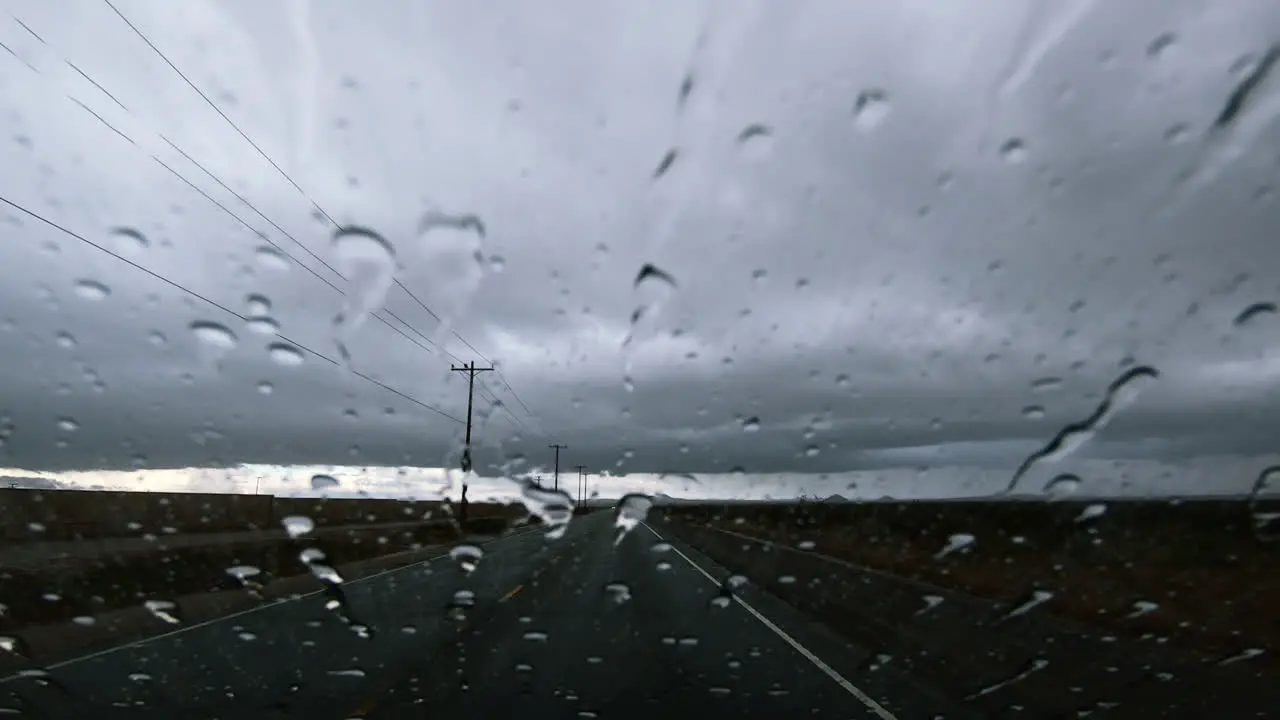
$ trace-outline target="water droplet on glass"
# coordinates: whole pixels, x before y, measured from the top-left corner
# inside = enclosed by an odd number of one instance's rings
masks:
[[[1159,34],[1148,46],[1147,51],[1148,56],[1157,59],[1164,56],[1175,45],[1177,40],[1176,35],[1170,32]]]
[[[617,530],[614,544],[617,545],[635,526],[644,521],[653,504],[653,500],[650,496],[638,493],[631,493],[624,496],[618,501],[614,526]]]
[[[250,317],[246,319],[245,327],[249,332],[260,335],[275,335],[280,331],[280,327],[277,321],[270,317],[264,316],[259,316],[255,317]]]
[[[758,417],[753,416],[743,420],[742,427],[745,432],[757,432],[760,428],[760,421]]]
[[[58,429],[65,432],[73,432],[79,429],[79,423],[73,418],[67,417],[58,418],[57,425]]]
[[[299,552],[298,557],[300,562],[307,565],[322,561],[327,557],[324,552],[318,548],[312,547],[308,547]]]
[[[855,128],[864,133],[868,133],[876,129],[884,122],[890,111],[889,95],[881,89],[872,88],[861,91],[855,101],[853,111]]]
[[[1137,600],[1132,605],[1133,611],[1126,616],[1126,620],[1142,616],[1158,610],[1161,606],[1157,603],[1144,600]]]
[[[664,561],[659,561],[654,567],[659,571],[667,571],[671,569],[671,563]]]
[[[26,654],[22,640],[18,638],[10,636],[0,636],[0,649],[10,653],[16,654],[24,657]]]
[[[1042,463],[1058,462],[1089,441],[1114,418],[1118,412],[1134,402],[1143,389],[1159,377],[1159,372],[1150,366],[1135,366],[1127,370],[1109,386],[1103,399],[1088,418],[1066,425],[1044,446],[1026,458],[1016,471],[1003,492],[1007,494],[1015,489],[1017,483],[1028,471]]]
[[[1047,483],[1044,489],[1044,493],[1050,497],[1050,499],[1055,499],[1075,494],[1081,488],[1081,481],[1078,476],[1071,474],[1062,474],[1056,476]]]
[[[135,253],[146,250],[150,245],[149,240],[139,231],[133,228],[125,227],[111,228],[110,234],[112,239],[112,245],[123,253]]]
[[[1031,387],[1034,392],[1045,392],[1054,391],[1060,389],[1063,383],[1062,379],[1058,377],[1042,377],[1032,381]]]
[[[203,345],[219,352],[224,352],[235,348],[237,341],[235,334],[223,325],[208,321],[197,321],[190,324],[189,328],[199,342]]]
[[[1097,503],[1086,506],[1076,518],[1075,522],[1080,523],[1088,521],[1101,516],[1105,514],[1107,510],[1107,505],[1102,503]]]
[[[631,599],[631,592],[630,588],[626,583],[620,582],[610,582],[604,586],[604,592],[616,603],[625,603]]]
[[[58,331],[55,336],[55,341],[59,347],[66,349],[74,349],[78,344],[75,338],[70,333],[63,331]]]
[[[536,642],[545,642],[549,639],[547,633],[539,631],[527,631],[521,636],[526,640]]]
[[[251,316],[266,316],[271,313],[272,307],[270,300],[266,297],[260,294],[251,294],[246,297],[245,303],[246,305],[246,315]]]
[[[633,282],[633,294],[635,298],[635,305],[630,320],[630,330],[622,345],[627,348],[638,338],[642,338],[648,333],[654,330],[654,321],[669,300],[678,284],[673,276],[652,264],[646,263],[638,272]]]
[[[763,124],[752,124],[743,129],[737,137],[738,146],[744,158],[750,161],[759,161],[771,154],[774,142],[774,136],[772,130]]]
[[[289,270],[290,266],[289,260],[282,252],[275,248],[270,246],[261,246],[255,249],[255,256],[259,264],[265,268],[275,271],[283,272]]]
[[[339,481],[330,475],[322,474],[315,474],[311,479],[310,483],[313,490],[326,490],[336,488],[340,485]]]
[[[358,668],[349,668],[351,669],[331,670],[327,674],[331,676],[343,677],[362,678],[366,676],[366,672],[362,669]]]
[[[170,624],[179,624],[180,620],[177,614],[177,608],[176,604],[170,601],[160,600],[146,600],[143,606],[154,616]]]
[[[269,395],[274,391],[274,386],[268,381],[261,381],[257,383],[256,388],[259,394],[265,395]]]
[[[564,535],[573,517],[573,500],[567,492],[544,488],[529,478],[516,480],[521,487],[520,501],[529,513],[539,518],[548,528],[546,535],[549,539],[558,539]]]
[[[99,301],[107,298],[110,294],[110,290],[104,283],[89,279],[82,279],[75,282],[74,290],[77,296],[83,299],[91,301]]]
[[[463,544],[453,547],[450,551],[449,556],[457,563],[464,573],[469,574],[474,571],[484,554],[483,549],[476,545],[470,544]]]
[[[804,450],[804,455],[807,457],[815,457],[820,454],[821,450],[817,445],[808,445]]]
[[[925,604],[924,607],[916,611],[915,615],[920,615],[925,614],[944,602],[945,598],[942,596],[934,594],[926,594],[921,597]]]
[[[292,538],[296,538],[309,533],[314,529],[314,523],[311,518],[301,515],[292,515],[282,518],[281,522],[288,535]]]
[[[381,307],[394,281],[397,265],[396,255],[393,246],[376,232],[362,227],[351,226],[339,228],[333,235],[332,251],[337,261],[339,272],[348,280],[343,307],[334,320],[336,339],[341,348],[346,348],[353,332],[361,326],[370,314]]]
[[[308,568],[313,576],[322,582],[331,585],[339,585],[345,581],[335,568],[317,561],[318,560],[304,560],[304,563]],[[343,604],[342,600],[334,598],[327,603],[327,607],[332,610],[340,608]]]
[[[1022,416],[1029,420],[1039,420],[1045,418],[1045,409],[1043,406],[1035,405],[1027,406],[1022,409]]]
[[[486,228],[481,218],[474,214],[448,214],[436,209],[431,209],[424,213],[419,222],[418,229],[419,236],[423,236],[435,229],[450,229],[471,232],[483,239],[486,235]]]
[[[1217,663],[1220,666],[1248,660],[1261,656],[1266,652],[1264,648],[1248,648],[1234,655],[1225,658]]]
[[[1190,132],[1189,126],[1185,123],[1180,122],[1169,126],[1165,131],[1163,136],[1165,141],[1170,144],[1180,144],[1184,142],[1189,138]]]
[[[433,208],[424,213],[418,224],[418,233],[414,248],[422,263],[432,274],[431,284],[425,288],[430,295],[430,302],[438,316],[439,322],[434,332],[441,337],[449,335],[453,318],[460,316],[480,286],[485,272],[493,264],[486,261],[482,252],[482,242],[486,234],[486,228],[479,216],[472,214],[452,215]],[[499,259],[499,266],[505,264]]]
[[[1011,138],[1003,143],[1000,147],[999,152],[1003,160],[1009,164],[1022,164],[1027,158],[1027,149],[1025,144],[1021,139],[1015,138]]]
[[[1242,327],[1253,324],[1256,321],[1265,316],[1275,316],[1277,313],[1277,304],[1272,302],[1258,302],[1252,304],[1245,308],[1234,318],[1233,323],[1236,327]]]
[[[976,539],[972,534],[966,533],[956,533],[949,536],[947,543],[939,552],[933,556],[936,560],[958,551],[966,550],[974,544]]]
[[[1261,501],[1274,498],[1280,491],[1280,466],[1269,466],[1261,471],[1251,487],[1248,497],[1248,506],[1254,521],[1254,531],[1256,535],[1262,536],[1264,531],[1280,518],[1280,513],[1260,511],[1256,505]]]
[[[1046,590],[1037,589],[1032,591],[1029,596],[1024,596],[1025,599],[1006,613],[1001,620],[1006,620],[1023,615],[1035,608],[1049,601],[1054,597],[1054,593]]]
[[[671,169],[680,154],[677,148],[670,148],[664,155],[659,162],[652,174],[652,179],[659,179]]]
[[[258,567],[250,565],[237,565],[226,569],[227,574],[243,582],[247,579],[260,575],[261,571]]]
[[[268,348],[268,354],[271,360],[278,365],[285,366],[296,366],[302,364],[304,357],[302,351],[292,345],[285,343],[272,343]]]
[[[797,548],[801,550],[813,550],[816,546],[815,542],[811,540],[806,540],[798,543]]]
[[[500,273],[504,271],[506,266],[506,262],[504,257],[500,255],[491,255],[488,260],[489,266],[489,270],[494,273]]]

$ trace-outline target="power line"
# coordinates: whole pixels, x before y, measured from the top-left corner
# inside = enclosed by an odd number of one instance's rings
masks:
[[[147,268],[45,217],[0,195],[0,201],[20,212],[156,279],[242,321],[248,321],[243,315],[173,280]],[[431,411],[460,425],[463,421],[433,406],[419,400],[378,380],[351,368],[353,374],[412,403]],[[295,347],[336,366],[341,363],[282,334],[277,332],[275,336]]]
[[[136,26],[109,0],[103,0],[120,19],[195,92],[243,139],[267,162],[332,225],[338,228],[343,227],[326,211],[278,164],[178,67]],[[439,317],[399,280],[395,278],[394,282],[439,322]],[[333,272],[341,277],[340,273],[303,246],[309,253]],[[272,221],[267,220],[280,231],[285,232]]]
[[[517,428],[527,433],[532,432],[522,420],[516,415],[490,390],[490,396],[485,396],[482,392],[481,397],[490,402],[489,410],[495,407],[505,412],[508,417],[512,420]],[[483,388],[483,380],[481,384]]]
[[[205,93],[184,73],[135,25],[109,0],[102,1],[167,65],[193,90],[238,134],[332,225],[336,227],[342,227],[309,194],[246,133]],[[430,315],[439,322],[441,318],[433,311],[397,277],[393,282]],[[451,330],[451,334],[492,367],[492,362],[481,353],[455,330]],[[528,414],[534,415],[517,395],[509,383],[502,377],[504,384]],[[455,360],[462,362],[441,346],[437,346]],[[425,340],[427,338],[415,329]]]
[[[252,226],[242,218],[152,153],[149,157],[207,200],[271,246],[345,298],[346,293],[282,247],[263,232]],[[345,281],[343,275],[260,211],[249,201],[227,185],[222,180],[161,133],[155,133],[174,150],[180,154],[314,258]],[[139,147],[135,141],[105,120],[102,116],[76,98],[68,94],[67,98],[94,117],[103,125],[135,147]],[[118,99],[90,76],[64,57],[64,62],[128,113],[133,114]],[[375,312],[374,318],[426,352],[433,353],[431,349],[410,337]],[[435,345],[431,340],[388,308],[384,308],[384,312],[399,321],[429,344]],[[15,21],[29,31],[15,16]]]
[[[108,7],[136,34],[189,86],[265,160],[301,194],[308,199],[317,210],[322,214],[334,225],[338,225],[319,205],[315,203],[297,183],[278,165],[233,121],[156,46],[109,0],[103,0]]]
[[[528,415],[535,418],[539,417],[528,408],[528,407],[505,378],[500,371],[496,371],[498,378],[502,381],[504,385],[525,411]]]
[[[184,176],[154,155],[149,155],[152,159],[215,206],[234,219],[291,260],[344,297],[346,293],[331,282],[327,280],[271,239],[265,234],[248,224],[245,220],[197,186]],[[407,340],[429,353],[433,352],[376,313],[372,313],[373,317]]]

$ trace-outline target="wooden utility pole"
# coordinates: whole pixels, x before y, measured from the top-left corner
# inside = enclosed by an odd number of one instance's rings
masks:
[[[471,450],[472,432],[472,419],[474,384],[475,376],[481,372],[492,371],[492,367],[477,368],[473,360],[465,366],[451,366],[451,371],[464,372],[468,374],[468,399],[464,448],[460,463],[464,476],[472,470],[472,454]],[[468,486],[464,479],[460,504],[460,521],[466,522],[468,505],[467,494]]]
[[[547,447],[553,448],[555,452],[554,477],[554,489],[558,490],[559,454],[561,449],[567,448],[567,446],[559,444],[552,444]]]
[[[586,475],[585,471],[586,467],[585,465],[577,465],[579,485],[578,486],[578,504],[580,507],[584,505],[585,497],[585,491],[586,485],[585,481]]]

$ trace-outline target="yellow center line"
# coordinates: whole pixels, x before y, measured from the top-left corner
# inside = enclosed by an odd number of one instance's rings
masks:
[[[498,602],[504,602],[508,600],[514,596],[522,590],[524,586],[522,584],[516,586],[501,598]]]

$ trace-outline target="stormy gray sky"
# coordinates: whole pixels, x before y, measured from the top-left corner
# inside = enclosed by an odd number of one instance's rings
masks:
[[[1233,324],[1245,307],[1277,298],[1280,76],[1257,68],[1280,33],[1280,7],[1264,2],[744,2],[439,3],[213,0],[167,3],[127,0],[104,0],[15,0],[0,25],[1,197],[190,290],[190,294],[15,209],[0,203],[0,312],[3,316],[0,410],[8,420],[0,466],[46,472],[264,464],[440,467],[460,439],[466,384],[450,363],[496,361],[477,397],[477,464],[484,475],[514,456],[545,467],[552,441],[568,445],[561,463],[655,478],[663,472],[718,476],[717,492],[797,492],[777,475],[882,472],[884,488],[909,494],[923,467],[984,473],[997,488],[1063,425],[1089,417],[1114,379],[1135,362],[1161,374],[1077,455],[1091,462],[1143,462],[1165,476],[1206,457],[1225,458],[1234,471],[1189,473],[1179,487],[1224,492],[1247,487],[1280,419],[1280,325],[1273,311]],[[376,231],[393,251],[396,285],[346,338],[354,373],[308,352],[296,366],[269,352],[272,322],[287,339],[339,361],[333,318],[372,284],[344,262],[377,257],[376,246],[336,243],[331,221]],[[477,216],[485,229],[418,228],[427,212]],[[1232,122],[1214,127],[1233,93],[1251,76],[1260,79]],[[232,347],[200,340],[191,323],[218,323],[236,336]],[[632,285],[647,262],[676,279]],[[932,493],[972,492],[934,474]]]

